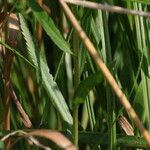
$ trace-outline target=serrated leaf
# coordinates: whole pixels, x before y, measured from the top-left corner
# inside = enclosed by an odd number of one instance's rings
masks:
[[[75,104],[79,104],[84,103],[86,97],[91,89],[92,89],[103,80],[103,76],[102,76],[101,72],[96,72],[98,73],[93,74],[84,80],[80,82],[79,87],[78,85],[76,92],[75,90],[74,102]]]
[[[42,8],[33,0],[28,2],[29,6],[33,12],[36,18],[47,34],[51,39],[62,51],[67,52],[71,54],[72,54],[72,50],[71,52],[69,45],[65,40],[58,29],[54,23],[54,22]]]
[[[20,14],[19,13],[20,24],[22,31],[22,33],[26,42],[27,47],[29,56],[35,66],[36,70],[41,73],[40,74],[42,79],[42,83],[49,96],[52,101],[52,102],[56,108],[57,109],[64,120],[65,121],[70,124],[72,124],[72,117],[70,113],[67,105],[62,94],[59,89],[56,83],[53,79],[53,76],[49,73],[49,69],[47,65],[43,60],[41,56],[38,54],[38,50],[36,49],[34,44],[30,33],[28,29],[24,19],[22,15]]]
[[[1,44],[6,48],[8,48],[6,49],[13,53],[17,56],[24,60],[25,61],[33,67],[35,66],[27,59],[15,49],[11,47],[7,44],[2,41],[0,41],[0,45]]]

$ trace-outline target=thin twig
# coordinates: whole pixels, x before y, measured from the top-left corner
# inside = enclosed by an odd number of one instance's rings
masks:
[[[9,86],[10,94],[20,114],[22,118],[23,122],[25,126],[25,127],[29,128],[33,125],[32,124],[28,116],[24,110],[18,99],[14,90],[11,84],[11,82]]]
[[[38,129],[36,130],[29,130],[29,132],[26,132],[22,130],[18,130],[10,133],[1,138],[0,141],[4,141],[3,142],[7,140],[11,137],[16,135],[23,138],[27,138],[35,145],[46,150],[50,150],[50,148],[43,145],[33,137],[36,137],[34,136],[41,137],[48,139],[53,142],[61,148],[65,150],[77,150],[75,146],[73,145],[71,141],[66,138],[63,134],[57,131],[53,130],[42,129]],[[18,143],[18,140],[17,141]]]
[[[46,138],[53,142],[61,148],[65,150],[77,150],[77,148],[73,145],[71,141],[66,138],[63,134],[57,131],[44,129],[37,129],[39,130],[34,130],[29,133],[28,135],[41,137]]]
[[[1,137],[0,141],[4,141],[3,142],[10,138],[10,137],[18,135],[19,136],[23,138],[25,138],[29,139],[32,143],[33,144],[36,146],[45,150],[50,150],[52,149],[40,143],[37,139],[30,135],[28,135],[30,134],[22,130],[18,130],[13,132],[12,132],[6,135],[2,138]],[[18,143],[18,140],[17,141]]]
[[[66,2],[72,4],[78,5],[89,8],[94,9],[100,9],[105,11],[117,13],[122,14],[138,15],[139,16],[150,17],[150,12],[141,11],[129,9],[117,6],[111,6],[107,4],[105,4],[97,3],[88,1],[72,0],[63,0]]]
[[[32,136],[28,136],[29,140],[31,140],[32,143],[36,146],[45,150],[53,150],[51,148],[44,145],[39,142],[36,138]]]
[[[142,123],[131,105],[129,101],[125,95],[120,88],[112,75],[109,70],[104,63],[93,44],[87,36],[78,22],[74,15],[71,11],[67,4],[66,4],[64,0],[59,0],[67,16],[72,24],[76,30],[79,36],[90,54],[95,62],[97,64],[99,68],[102,72],[107,81],[110,85],[116,95],[117,95],[118,99],[124,107],[129,115],[141,132],[141,133],[149,145],[150,147],[150,135],[148,131],[147,131]]]

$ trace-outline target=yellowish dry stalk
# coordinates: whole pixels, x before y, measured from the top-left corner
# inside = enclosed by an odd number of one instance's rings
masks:
[[[64,10],[66,14],[73,26],[76,30],[79,36],[86,47],[88,51],[99,68],[102,72],[107,81],[108,82],[115,93],[117,95],[118,99],[122,104],[131,118],[139,129],[141,133],[149,145],[150,147],[150,135],[142,123],[131,105],[129,101],[125,95],[120,88],[112,75],[109,70],[104,63],[101,58],[93,44],[87,36],[78,22],[74,15],[71,11],[67,4],[66,4],[64,0],[59,0],[60,3]]]
[[[117,13],[121,14],[125,14],[136,15],[141,16],[150,17],[150,12],[141,11],[129,9],[117,6],[111,6],[107,4],[104,4],[87,1],[75,0],[63,0],[66,2],[72,4],[81,6],[93,9],[100,9],[105,11]]]
[[[60,145],[60,148],[67,150],[77,150],[77,148],[73,145],[71,141],[66,138],[63,134],[57,131],[51,130],[41,129],[37,129],[39,130],[35,130],[29,133],[28,135],[41,137],[46,138],[52,141],[58,145],[59,147]]]
[[[5,141],[12,137],[17,135],[19,138],[19,136],[22,137],[29,139],[32,143],[30,144],[33,144],[40,148],[47,150],[50,150],[50,148],[41,144],[34,136],[39,137],[41,137],[49,140],[53,142],[59,146],[61,148],[67,150],[77,150],[75,146],[73,145],[71,141],[66,138],[63,134],[57,131],[53,130],[42,129],[38,129],[36,130],[31,130],[33,131],[26,132],[22,130],[18,130],[10,133],[1,138],[0,141]]]
[[[22,130],[18,130],[13,132],[12,132],[6,135],[0,139],[0,141],[4,141],[2,142],[6,141],[12,137],[17,135],[19,138],[19,136],[23,138],[24,138],[24,137],[28,140],[29,144],[33,145],[34,143],[35,146],[45,150],[50,150],[52,149],[40,143],[37,139],[30,135],[27,134],[30,134]],[[12,147],[11,148],[12,150]]]

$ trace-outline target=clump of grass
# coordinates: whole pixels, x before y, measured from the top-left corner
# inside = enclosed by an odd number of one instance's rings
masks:
[[[55,149],[62,148],[67,149],[102,149],[117,150],[132,148],[147,148],[150,143],[148,130],[150,130],[149,99],[149,40],[149,2],[137,0],[115,1],[104,1],[108,4],[97,4],[94,0],[93,2],[73,0],[45,1],[11,1],[11,3],[6,0],[0,4],[4,8],[1,13],[1,45],[0,50],[1,54],[0,63],[1,71],[0,82],[1,80],[0,109],[1,113],[0,120],[1,138],[0,147],[10,149],[28,149],[32,148]],[[13,22],[10,21],[11,16],[15,16]],[[67,3],[75,4],[68,7]],[[13,24],[12,28],[8,24]],[[43,136],[44,140],[39,138]],[[46,137],[50,141],[45,140]]]

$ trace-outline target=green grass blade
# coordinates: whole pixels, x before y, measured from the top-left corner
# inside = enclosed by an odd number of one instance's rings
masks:
[[[33,67],[35,66],[27,59],[15,49],[11,47],[5,43],[1,41],[0,40],[0,44],[2,44],[5,48],[13,53],[17,56],[21,58],[23,60],[29,64]]]
[[[48,35],[52,40],[62,51],[72,54],[72,50],[71,52],[69,45],[65,40],[58,29],[54,23],[54,22],[42,8],[33,0],[28,2],[29,6],[33,12],[36,18],[39,22],[40,24]]]
[[[47,65],[43,60],[41,56],[38,56],[38,50],[35,49],[35,46],[32,39],[29,31],[26,24],[24,19],[20,13],[19,15],[22,32],[26,41],[28,52],[30,59],[34,62],[32,63],[36,66],[36,70],[41,72],[42,83],[49,96],[52,101],[52,102],[56,108],[59,112],[62,117],[67,123],[72,124],[72,117],[70,113],[67,105],[56,83],[53,79],[52,75],[49,72],[48,66]]]
[[[96,72],[98,73],[93,74],[84,80],[80,82],[80,83],[75,92],[74,101],[75,104],[79,104],[84,103],[84,102],[86,98],[86,97],[91,89],[99,83],[102,82],[103,78],[102,74],[100,72]]]
[[[147,75],[148,74],[143,71],[147,69],[149,64],[148,53],[149,53],[148,50],[146,42],[147,38],[146,39],[146,34],[145,30],[146,28],[145,24],[144,19],[143,17],[136,17],[136,28],[138,44],[138,49],[140,49],[142,53],[143,53],[145,57],[146,55],[146,59],[148,63],[144,63],[143,67],[146,69],[141,70],[141,76],[143,84],[141,85],[143,85],[142,90],[143,88],[143,95],[145,111],[145,122],[148,129],[149,130],[150,130],[150,126],[149,121],[150,123],[150,117],[149,106],[150,102],[149,87],[150,86],[149,79]],[[142,5],[140,4],[134,3],[134,8],[141,10],[142,10]]]
[[[108,131],[109,135],[108,139],[109,143],[108,149],[111,150],[112,150],[116,149],[116,122],[114,122],[114,120],[116,120],[115,104],[115,98],[114,94],[110,88],[105,79],[106,91],[107,107],[107,109],[108,129],[109,127]],[[102,47],[102,51],[105,64],[108,65],[112,64],[112,53],[110,40],[111,38],[109,34],[108,19],[108,17],[106,12],[98,11],[99,19],[101,23],[101,27]],[[113,121],[114,123],[113,125]]]
[[[142,80],[137,90],[134,100],[133,105],[135,110],[137,111],[138,115],[142,121],[144,121],[145,115],[145,107],[143,107],[144,100],[143,97],[144,97],[143,92],[143,84],[144,84],[143,80]]]

